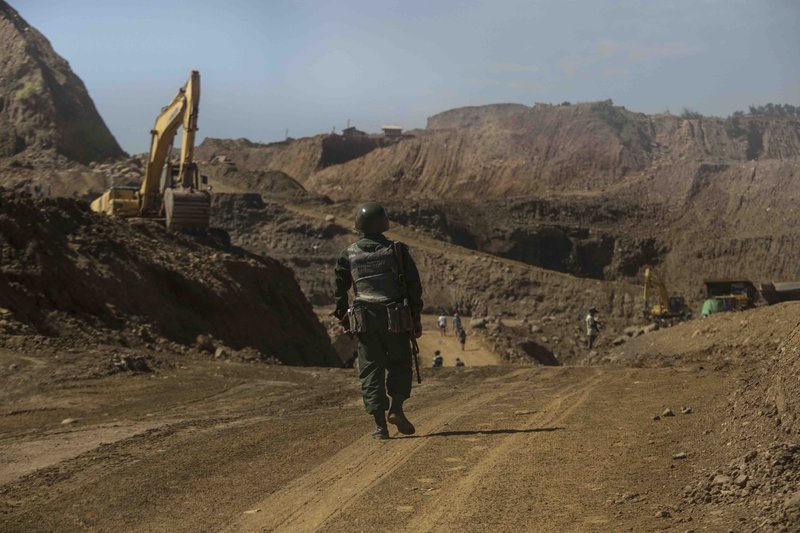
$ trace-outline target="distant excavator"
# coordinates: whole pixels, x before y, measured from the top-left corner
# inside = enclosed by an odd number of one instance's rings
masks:
[[[165,218],[167,229],[207,228],[209,224],[211,199],[209,191],[200,188],[205,179],[199,176],[198,168],[193,159],[193,154],[199,107],[200,87],[200,76],[198,71],[192,71],[186,85],[180,88],[170,104],[162,109],[151,132],[151,144],[146,171],[141,186],[113,186],[90,204],[92,210],[114,216],[128,217]],[[176,161],[170,160],[174,139],[178,128],[183,125],[180,159]]]
[[[685,299],[681,296],[669,296],[664,282],[648,266],[644,272],[644,288],[643,292],[644,310],[644,316],[649,320],[661,323],[671,323],[691,319],[692,313],[686,304]],[[651,304],[651,294],[655,290],[656,296],[655,301]]]

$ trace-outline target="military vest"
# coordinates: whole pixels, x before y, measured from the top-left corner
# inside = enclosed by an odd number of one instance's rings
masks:
[[[363,250],[355,243],[347,248],[356,301],[368,303],[387,303],[393,301],[399,301],[402,297],[395,251],[393,246],[381,248],[373,252],[367,252]]]

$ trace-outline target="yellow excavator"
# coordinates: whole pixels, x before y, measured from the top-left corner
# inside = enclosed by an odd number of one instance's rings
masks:
[[[644,308],[644,316],[649,320],[661,323],[671,323],[690,319],[692,314],[685,301],[682,296],[669,296],[664,282],[655,273],[651,268],[647,267],[644,272],[644,288],[643,292]],[[651,298],[652,292],[655,292],[655,298]],[[651,303],[651,299],[655,300]]]
[[[143,181],[139,187],[113,186],[90,204],[92,210],[110,215],[126,217],[165,218],[167,229],[204,228],[209,226],[211,197],[208,190],[201,190],[201,182],[205,184],[205,179],[200,177],[197,166],[193,159],[193,154],[199,107],[200,87],[200,76],[198,71],[192,71],[188,81],[156,118],[155,125],[151,132],[151,144],[147,166]],[[182,124],[183,128],[180,157],[179,161],[172,161],[170,157],[177,130]]]

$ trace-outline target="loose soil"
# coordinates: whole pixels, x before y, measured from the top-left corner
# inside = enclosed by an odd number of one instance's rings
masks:
[[[464,368],[423,369],[423,384],[415,387],[407,408],[419,432],[408,438],[394,433],[385,443],[370,439],[371,418],[363,413],[355,370],[297,368],[215,361],[189,356],[167,357],[168,364],[152,373],[124,373],[87,379],[70,377],[85,354],[65,352],[58,357],[0,351],[4,383],[0,424],[0,524],[5,531],[85,530],[180,531],[214,530],[231,531],[452,531],[531,530],[543,531],[762,530],[790,531],[799,524],[793,501],[800,462],[796,420],[798,332],[797,305],[789,305],[779,314],[775,308],[717,317],[704,324],[696,355],[674,360],[668,368],[480,366],[476,358]],[[727,331],[745,319],[757,342],[731,343]],[[438,345],[452,350],[452,340],[432,329],[422,338],[423,353]],[[678,343],[687,336],[677,327],[658,332],[661,346]],[[709,346],[741,355],[725,362]],[[747,473],[744,490],[731,483],[742,471]],[[770,377],[769,368],[779,368],[783,378]],[[775,326],[776,315],[789,320]],[[660,416],[669,407],[676,416]],[[763,406],[760,416],[751,400]],[[749,457],[746,471],[740,458]]]

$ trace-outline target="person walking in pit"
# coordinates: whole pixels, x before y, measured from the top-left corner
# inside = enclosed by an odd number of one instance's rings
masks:
[[[602,325],[597,318],[597,310],[595,307],[591,307],[588,311],[585,320],[587,335],[587,348],[591,351],[595,340],[598,336]]]
[[[463,329],[461,319],[456,311],[453,316],[453,322],[454,330],[458,336],[458,332]]]
[[[465,348],[466,336],[467,338],[466,333],[464,329],[460,328],[457,332],[458,339],[460,344],[461,344],[461,349],[463,352]]]
[[[437,321],[440,332],[440,336],[446,336],[447,317],[443,314],[439,316]]]
[[[410,334],[419,339],[422,333],[420,314],[423,306],[421,281],[417,268],[405,245],[388,239],[382,234],[389,229],[389,218],[381,204],[369,202],[357,208],[355,226],[364,236],[343,250],[338,257],[334,271],[335,316],[358,338],[358,361],[363,400],[367,413],[374,417],[376,428],[372,435],[375,439],[389,439],[387,422],[395,425],[400,433],[407,435],[414,434],[416,430],[404,413],[403,404],[410,397],[412,381],[412,356]],[[348,291],[352,287],[355,294],[353,306],[349,307]]]

